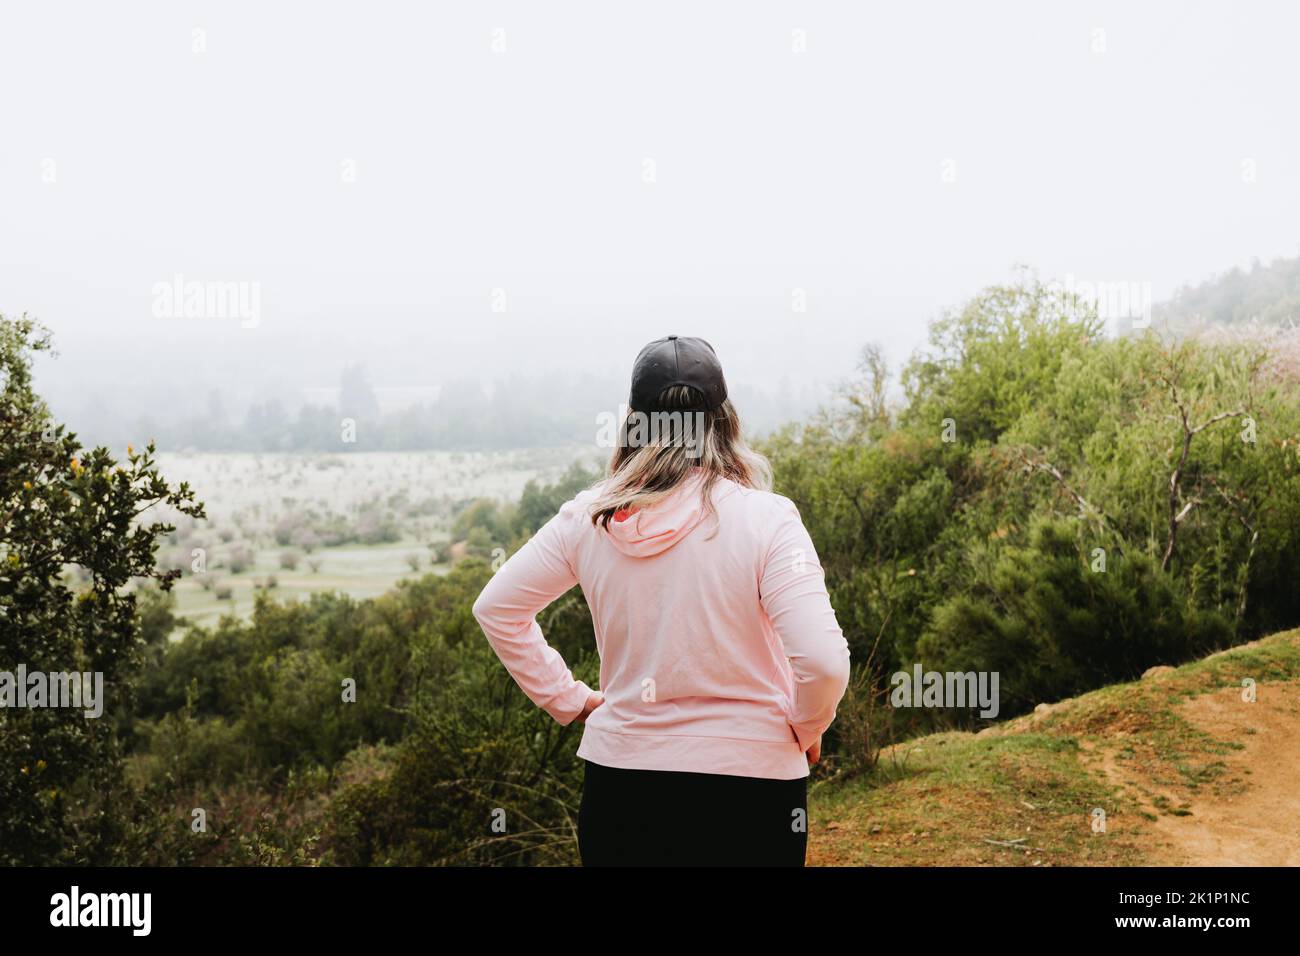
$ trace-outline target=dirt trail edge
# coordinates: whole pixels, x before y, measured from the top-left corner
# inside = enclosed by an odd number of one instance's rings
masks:
[[[1300,866],[1300,687],[1291,682],[1269,682],[1258,685],[1254,703],[1243,701],[1240,688],[1231,688],[1194,698],[1181,706],[1180,712],[1194,727],[1212,738],[1238,742],[1243,748],[1225,759],[1225,782],[1190,797],[1187,815],[1160,815],[1154,825],[1157,840],[1151,862],[1178,865],[1221,866]]]
[[[1107,686],[1071,699],[1040,704],[1033,712],[972,732],[953,731],[915,738],[882,751],[881,761],[869,772],[819,784],[810,795],[810,863],[814,865],[969,866],[1300,866],[1300,629],[1272,635],[1180,666],[1152,667],[1141,679]]]

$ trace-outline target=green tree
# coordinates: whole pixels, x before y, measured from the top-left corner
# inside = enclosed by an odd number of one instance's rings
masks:
[[[156,570],[154,556],[160,537],[174,530],[169,524],[144,521],[148,509],[163,504],[183,514],[202,518],[203,509],[187,486],[170,487],[155,467],[152,444],[143,450],[130,449],[121,463],[102,447],[87,451],[53,416],[31,388],[31,355],[50,348],[50,334],[31,319],[0,319],[0,672],[14,673],[21,664],[30,672],[103,674],[103,718],[86,718],[82,709],[44,707],[0,710],[0,864],[120,863],[125,832],[131,825],[127,803],[113,799],[123,790],[118,720],[129,709],[142,648],[135,596],[127,587],[135,579],[153,579],[165,590],[180,572]],[[67,570],[82,569],[85,583],[72,587]]]

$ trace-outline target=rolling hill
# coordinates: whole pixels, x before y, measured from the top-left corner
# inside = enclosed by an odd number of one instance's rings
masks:
[[[1166,865],[1300,865],[1300,629],[1281,633],[1175,668],[1153,668],[1141,680],[1109,686],[1059,703],[1041,705],[1031,714],[973,733],[947,732],[914,739],[885,750],[871,775],[844,782],[830,779],[814,787],[810,800],[810,865],[995,865],[1018,866]],[[1094,824],[1097,810],[1104,811],[1104,829]],[[1254,681],[1254,702],[1248,699],[1247,681]]]

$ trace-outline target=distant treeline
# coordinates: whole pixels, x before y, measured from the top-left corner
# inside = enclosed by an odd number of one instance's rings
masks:
[[[453,380],[443,385],[436,400],[393,410],[381,410],[371,383],[359,365],[343,370],[337,405],[311,404],[291,405],[278,397],[252,403],[241,418],[230,414],[219,392],[212,390],[202,411],[183,413],[163,409],[141,416],[126,416],[111,402],[103,408],[88,408],[79,432],[92,441],[115,447],[152,440],[162,451],[252,452],[483,451],[594,445],[598,431],[597,415],[617,413],[620,403],[626,401],[626,384],[609,378],[521,377],[495,381],[488,390],[477,380]],[[779,388],[764,393],[741,387],[733,390],[745,411],[747,428],[764,433],[816,406],[814,393]]]
[[[1269,326],[1300,327],[1300,257],[1278,259],[1267,265],[1255,260],[1249,269],[1234,268],[1210,280],[1181,289],[1171,300],[1155,307],[1152,324],[1159,328],[1167,325],[1175,329],[1188,329],[1199,324],[1238,325],[1254,322]]]

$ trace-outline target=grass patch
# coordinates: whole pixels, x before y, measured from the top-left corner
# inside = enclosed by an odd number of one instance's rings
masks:
[[[872,774],[838,787],[832,782],[814,789],[812,804],[812,862],[839,865],[1109,865],[1129,860],[1135,852],[1122,833],[1093,833],[1092,808],[1105,807],[1109,822],[1121,813],[1114,790],[1080,765],[1077,742],[1057,735],[1027,734],[1004,737],[949,733],[927,737],[894,749]]]

